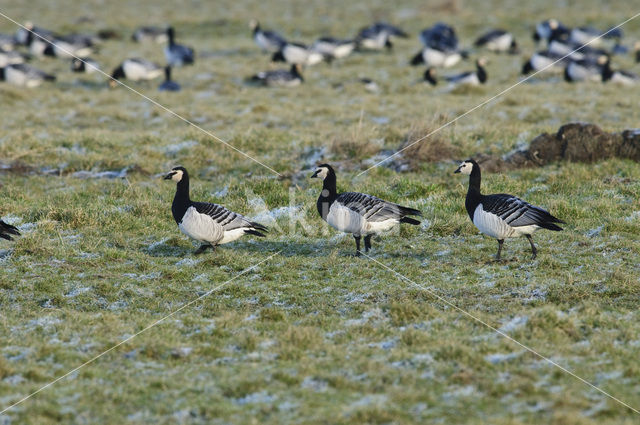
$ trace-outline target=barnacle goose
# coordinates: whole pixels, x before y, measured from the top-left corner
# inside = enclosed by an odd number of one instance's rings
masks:
[[[99,65],[94,59],[86,58],[73,58],[71,61],[71,71],[78,73],[86,73],[88,74],[96,72],[100,69]]]
[[[281,35],[274,31],[262,29],[259,23],[256,19],[252,19],[249,24],[249,26],[253,32],[253,38],[256,44],[265,52],[276,52],[287,42]]]
[[[532,72],[540,71],[544,69],[547,72],[560,72],[563,70],[562,65],[567,63],[571,60],[562,56],[551,52],[547,50],[548,51],[541,51],[534,53],[524,65],[522,69],[522,74],[526,75]]]
[[[53,38],[43,53],[48,56],[52,56],[60,58],[87,57],[93,53],[94,44],[94,40],[92,36],[81,34],[71,34]]]
[[[500,259],[504,238],[526,236],[531,246],[533,258],[538,254],[531,235],[540,228],[558,231],[563,229],[553,223],[563,223],[565,222],[553,216],[544,209],[530,204],[512,195],[504,194],[483,195],[480,193],[481,173],[479,165],[472,159],[468,159],[460,164],[455,172],[470,176],[468,190],[465,202],[465,206],[469,216],[476,227],[484,234],[497,239],[499,245],[496,259]]]
[[[168,65],[173,67],[194,64],[194,51],[192,48],[179,44],[175,43],[175,31],[173,27],[170,27],[166,30],[168,38],[168,46],[165,47],[164,52]]]
[[[401,29],[385,22],[377,22],[372,25],[364,28],[360,30],[355,39],[357,47],[372,50],[392,49],[393,45],[390,37],[395,36],[403,38],[407,38],[409,36]]]
[[[340,59],[350,55],[356,47],[356,42],[353,40],[343,40],[330,37],[321,37],[315,41],[311,47],[311,49],[324,55],[327,60]]]
[[[455,65],[462,59],[466,57],[466,53],[455,50],[444,50],[440,48],[432,47],[425,47],[415,55],[414,55],[410,62],[411,66],[415,66],[423,64],[432,67],[442,67],[447,68]]]
[[[431,27],[424,29],[419,35],[419,39],[424,46],[434,48],[441,50],[458,50],[458,39],[453,27],[443,22],[438,22]]]
[[[477,39],[474,44],[477,47],[485,47],[491,51],[501,53],[518,54],[518,46],[512,34],[502,29],[495,29],[487,32]]]
[[[602,76],[604,71],[605,65],[609,60],[608,56],[603,56],[593,59],[595,58],[590,57],[579,60],[572,60],[566,64],[564,72],[564,78],[566,82],[589,81],[602,81]]]
[[[636,63],[640,63],[640,41],[638,41],[634,43],[634,58]]]
[[[273,62],[285,62],[290,64],[309,65],[314,65],[321,62],[326,59],[327,59],[323,53],[316,51],[301,43],[293,42],[286,42],[278,51],[273,54],[272,59]]]
[[[243,216],[217,204],[192,201],[189,196],[189,176],[187,170],[183,167],[174,167],[163,179],[177,182],[177,190],[172,205],[172,214],[180,230],[186,235],[202,244],[194,253],[199,254],[210,248],[215,249],[215,246],[231,242],[246,234],[250,234],[261,237],[266,236],[261,232],[266,232],[268,228],[258,223],[252,222]]]
[[[640,83],[640,77],[637,75],[631,72],[623,70],[613,70],[610,65],[610,60],[607,60],[602,69],[601,78],[603,83],[610,82],[626,86],[631,86]]]
[[[0,47],[0,68],[4,67],[11,64],[19,64],[25,62],[25,58],[20,52],[9,50],[5,50]]]
[[[301,69],[299,64],[292,65],[290,70],[275,70],[263,71],[249,78],[249,81],[267,86],[275,86],[292,87],[300,85],[304,81],[300,71]]]
[[[45,81],[55,81],[56,77],[52,75],[26,64],[22,63],[23,64],[12,64],[0,69],[0,81],[2,80],[14,85],[31,88],[40,86]]]
[[[2,238],[8,240],[12,240],[14,235],[15,236],[19,236],[20,234],[17,228],[16,227],[6,223],[4,221],[0,220],[0,238]]]
[[[17,43],[13,35],[5,34],[0,33],[0,50],[9,51],[13,51],[16,47]]]
[[[335,170],[328,164],[320,164],[311,178],[323,178],[323,189],[317,201],[317,209],[323,220],[336,229],[344,232],[353,234],[356,242],[356,256],[360,256],[360,244],[361,236],[364,236],[365,252],[371,248],[371,235],[388,230],[400,223],[406,223],[418,226],[419,221],[406,216],[421,216],[421,211],[382,200],[371,195],[355,192],[337,193]]]
[[[140,58],[130,58],[123,61],[112,73],[109,83],[111,87],[116,87],[117,83],[116,80],[123,79],[128,79],[133,81],[150,80],[160,77],[163,73],[163,68],[156,63]]]
[[[135,30],[131,37],[132,40],[139,43],[146,42],[154,42],[160,44],[168,41],[168,37],[166,28],[154,26],[144,26]]]
[[[487,80],[487,74],[485,69],[486,61],[483,57],[476,60],[476,70],[465,72],[456,75],[446,76],[443,78],[450,83],[456,85],[470,85],[477,86],[481,84],[485,84]],[[428,68],[424,74],[424,80],[435,86],[437,82],[434,68]]]
[[[160,85],[158,88],[161,91],[180,91],[181,88],[179,84],[171,79],[171,66],[167,65],[164,69],[165,76],[165,80]]]
[[[40,27],[35,26],[32,22],[25,22],[24,27],[19,27],[16,32],[14,36],[16,43],[21,45],[28,46],[29,44],[30,37],[34,37],[33,36],[32,32],[46,39],[50,39],[54,37],[54,32]]]
[[[540,42],[542,40],[550,41],[552,39],[561,39],[568,40],[570,35],[570,30],[565,26],[561,23],[555,19],[548,19],[548,20],[541,22],[537,24],[533,34],[533,38],[536,43]]]

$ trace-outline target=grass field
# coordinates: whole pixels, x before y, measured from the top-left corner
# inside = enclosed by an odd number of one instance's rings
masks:
[[[18,226],[24,235],[12,242],[0,241],[0,411],[210,290],[214,292],[1,415],[0,424],[101,423],[138,424],[254,423],[633,424],[639,415],[451,307],[445,299],[639,410],[640,406],[640,244],[640,166],[632,161],[613,160],[592,164],[556,164],[543,168],[483,175],[483,191],[514,193],[568,221],[564,233],[540,232],[534,237],[540,252],[533,262],[525,238],[505,242],[505,262],[493,263],[497,242],[478,233],[463,208],[468,179],[454,174],[456,161],[414,161],[405,173],[383,166],[353,177],[418,134],[424,134],[517,82],[524,58],[536,50],[530,37],[534,23],[554,15],[570,26],[588,24],[607,29],[637,13],[628,1],[534,2],[407,1],[398,6],[390,2],[192,1],[180,6],[167,2],[31,1],[10,1],[0,6],[2,14],[62,32],[114,29],[124,38],[104,43],[95,58],[108,72],[126,57],[140,55],[163,63],[162,45],[135,45],[128,39],[135,26],[173,23],[180,42],[196,47],[197,64],[173,72],[184,91],[173,94],[157,92],[158,81],[133,87],[279,172],[280,177],[123,88],[109,90],[103,77],[73,75],[63,60],[36,60],[33,65],[58,74],[57,82],[30,91],[0,83],[0,218]],[[523,84],[433,136],[454,160],[482,153],[504,155],[569,121],[594,122],[609,132],[637,127],[640,119],[636,89],[591,83],[568,85],[557,76],[543,76]],[[305,70],[305,84],[292,90],[248,87],[243,78],[274,67],[253,43],[246,23],[254,16],[291,39],[309,42],[320,35],[351,36],[373,20],[386,19],[411,33],[410,40],[398,40],[392,53],[358,53],[332,65],[322,64]],[[486,87],[449,89],[419,83],[423,70],[406,64],[419,47],[417,32],[441,19],[455,26],[466,47],[485,29],[499,26],[513,31],[523,50],[520,56],[483,55],[490,60]],[[329,229],[314,209],[321,183],[307,179],[318,161],[337,165],[339,189],[362,191],[423,210],[425,222],[373,240],[373,260],[353,257],[354,239]],[[192,198],[218,202],[271,227],[267,239],[246,238],[195,258],[195,245],[178,231],[169,208],[176,187],[160,177],[176,164],[190,170]],[[627,45],[640,37],[640,19],[624,26]],[[366,92],[358,78],[372,78],[382,87],[379,93]],[[614,58],[616,66],[640,72],[629,56]],[[13,33],[17,27],[0,17],[0,32]],[[412,281],[403,280],[376,262],[401,273]],[[455,70],[472,69],[470,60]]]

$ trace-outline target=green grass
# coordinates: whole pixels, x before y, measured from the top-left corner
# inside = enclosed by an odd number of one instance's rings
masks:
[[[638,409],[640,405],[638,353],[640,277],[638,234],[639,164],[618,159],[594,164],[565,164],[483,176],[483,191],[514,193],[568,221],[564,232],[538,232],[539,258],[532,262],[525,238],[505,242],[505,262],[493,263],[497,242],[476,232],[463,207],[467,179],[453,173],[456,162],[417,163],[405,174],[381,166],[356,179],[355,175],[423,130],[433,129],[516,82],[524,57],[535,50],[529,38],[534,22],[554,15],[569,25],[592,24],[605,29],[637,13],[623,0],[610,5],[592,1],[560,7],[550,2],[453,2],[429,3],[409,1],[397,7],[388,2],[345,3],[247,2],[193,2],[177,9],[173,4],[108,2],[13,2],[0,8],[9,17],[64,31],[114,28],[124,39],[105,43],[95,58],[109,71],[130,54],[163,62],[161,46],[132,44],[127,38],[136,25],[174,23],[180,41],[197,48],[197,65],[173,72],[185,90],[176,94],[158,93],[155,83],[132,86],[283,174],[280,178],[124,89],[108,90],[101,78],[72,75],[63,61],[39,60],[34,65],[59,74],[58,83],[30,91],[0,84],[1,217],[22,227],[23,237],[0,245],[0,410],[277,252],[270,260],[2,415],[1,423],[304,423],[629,424],[638,422],[637,415],[430,295],[435,293]],[[589,121],[613,132],[637,126],[640,114],[630,90],[610,85],[564,83],[555,76],[519,86],[505,96],[460,120],[437,135],[460,160],[481,153],[503,155],[568,121]],[[272,66],[253,44],[246,24],[252,16],[296,40],[307,41],[326,33],[345,38],[375,19],[387,19],[412,33],[412,39],[398,41],[392,54],[356,54],[332,66],[320,65],[305,71],[306,84],[293,90],[246,87],[243,78]],[[408,226],[373,241],[373,257],[421,286],[404,281],[370,260],[353,258],[354,240],[330,229],[316,214],[319,182],[307,179],[319,159],[337,165],[339,189],[363,191],[423,210],[425,225]],[[417,32],[440,19],[454,24],[465,46],[488,25],[512,29],[523,48],[522,57],[488,55],[489,84],[477,89],[436,90],[418,82],[424,69],[405,65],[418,48]],[[193,199],[215,201],[252,217],[261,217],[272,229],[267,239],[246,238],[199,257],[191,255],[196,246],[178,231],[169,211],[175,185],[161,179],[162,174],[179,163],[190,169]],[[118,171],[128,168],[125,179],[83,178],[77,172]],[[357,77],[371,77],[383,88],[380,94],[367,93]],[[631,21],[624,29],[630,40],[639,37],[640,23]],[[284,210],[270,218],[264,211],[290,206],[294,219]],[[632,68],[631,57],[615,58],[617,66]],[[0,32],[14,32],[11,22],[0,20]]]

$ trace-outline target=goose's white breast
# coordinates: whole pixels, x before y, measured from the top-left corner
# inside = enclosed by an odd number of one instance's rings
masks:
[[[196,240],[216,244],[223,238],[224,232],[221,225],[216,222],[209,216],[205,214],[198,213],[194,207],[189,207],[183,217],[179,225],[179,229],[186,235]]]

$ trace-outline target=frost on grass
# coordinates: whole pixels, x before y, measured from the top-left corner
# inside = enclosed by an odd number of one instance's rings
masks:
[[[516,358],[520,356],[524,352],[513,352],[511,353],[497,353],[486,355],[485,358],[486,361],[492,364],[497,364],[509,361]]]
[[[267,404],[274,402],[278,396],[272,395],[265,391],[259,391],[261,392],[252,393],[240,398],[233,399],[234,404],[242,405],[262,403]]]
[[[521,328],[527,324],[528,320],[528,316],[515,316],[510,320],[499,328],[499,332],[500,331],[507,334]]]

